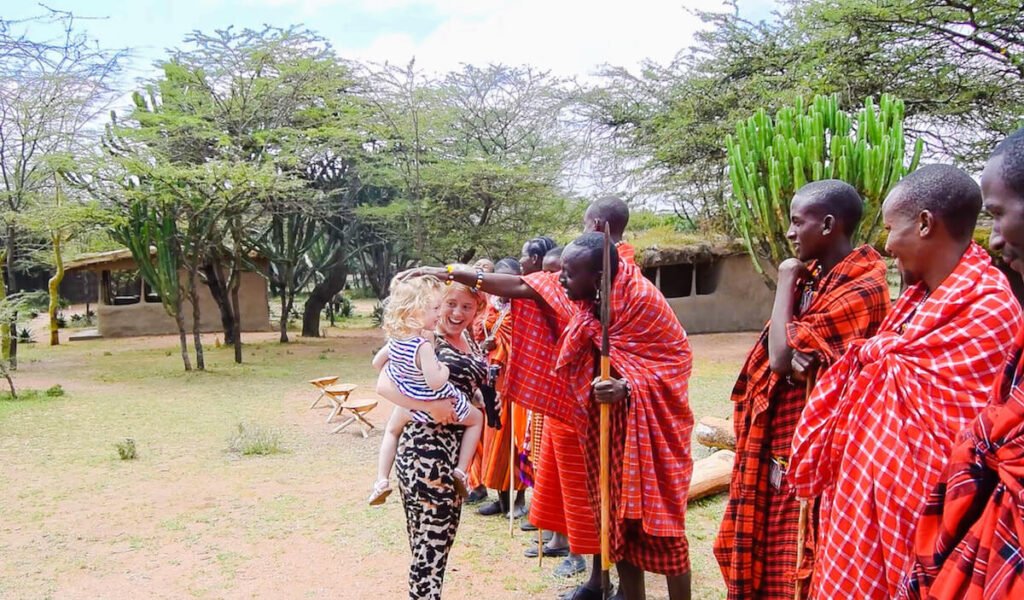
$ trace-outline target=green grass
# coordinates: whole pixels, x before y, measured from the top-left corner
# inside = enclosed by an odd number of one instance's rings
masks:
[[[232,363],[232,350],[207,344],[207,372],[184,373],[175,341],[104,340],[51,347],[41,344],[20,347],[19,399],[0,401],[0,523],[0,598],[145,596],[215,598],[228,597],[403,597],[408,551],[400,502],[395,494],[383,508],[365,506],[380,441],[379,428],[365,441],[354,427],[331,436],[324,410],[307,408],[315,395],[305,380],[330,374],[360,385],[355,396],[369,395],[374,377],[369,358],[382,341],[377,332],[348,328],[331,331],[328,339],[246,343],[242,365]],[[502,519],[479,517],[467,506],[446,579],[446,598],[544,598],[570,586],[548,575],[556,562],[546,560],[543,570],[520,556],[529,535],[510,536]],[[729,415],[728,393],[747,347],[723,360],[702,359],[701,350],[724,342],[726,336],[697,336],[691,400],[696,415]],[[688,518],[696,598],[724,598],[720,576],[710,550],[724,502],[721,498],[691,503]],[[228,440],[237,434],[240,422],[275,436],[269,445],[285,452],[263,454],[228,451]],[[112,445],[129,437],[136,442],[137,459],[122,461]],[[650,599],[664,598],[664,585],[649,578]],[[370,417],[380,427],[389,412],[383,403]],[[65,395],[47,396],[45,390],[59,384]]]

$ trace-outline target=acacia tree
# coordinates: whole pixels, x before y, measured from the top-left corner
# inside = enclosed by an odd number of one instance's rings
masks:
[[[52,205],[56,196],[53,158],[58,155],[81,153],[86,144],[91,125],[106,109],[114,97],[113,82],[125,53],[101,48],[77,28],[77,19],[72,13],[48,9],[37,17],[16,21],[0,19],[0,79],[5,82],[0,88],[0,201],[7,295],[20,291],[17,273],[37,244],[34,240],[50,238],[45,232],[30,231],[25,225],[25,212],[42,205]],[[16,338],[8,340],[13,324],[4,328],[4,348],[11,348],[11,365],[16,366]],[[52,38],[42,37],[37,32],[55,30],[60,33]]]

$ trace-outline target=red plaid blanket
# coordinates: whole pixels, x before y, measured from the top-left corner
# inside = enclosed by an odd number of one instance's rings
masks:
[[[642,520],[643,531],[653,536],[684,537],[687,496],[692,471],[691,438],[693,419],[688,400],[688,384],[692,360],[689,344],[683,328],[661,293],[641,273],[641,269],[631,262],[620,261],[619,272],[612,285],[610,340],[610,360],[614,372],[631,383],[632,400],[612,406],[612,534],[613,560],[621,556],[623,520],[628,519]],[[558,376],[568,383],[571,398],[580,409],[574,422],[581,437],[589,475],[588,485],[595,514],[599,514],[598,476],[599,472],[599,407],[591,399],[591,383],[594,377],[601,336],[600,322],[592,310],[580,310],[574,314],[563,337],[557,368]]]
[[[794,576],[797,548],[799,504],[791,490],[770,485],[769,475],[772,456],[788,460],[794,432],[806,402],[805,384],[792,382],[771,372],[767,342],[769,332],[767,325],[750,353],[732,393],[737,444],[728,504],[714,549],[732,599],[750,598],[790,600],[794,597]],[[808,306],[786,327],[789,347],[819,356],[822,371],[838,359],[852,341],[875,335],[890,307],[885,264],[877,252],[869,246],[862,246],[839,263],[820,281]]]
[[[957,434],[980,412],[1021,327],[1021,310],[1006,281],[983,249],[972,243],[951,275],[930,295],[921,283],[905,291],[875,337],[855,344],[822,376],[804,411],[795,435],[788,477],[800,498],[821,496],[820,529],[811,594],[819,598],[892,598],[910,558],[912,533],[927,495],[938,482]]]
[[[928,499],[919,522],[914,545],[915,561],[899,590],[898,598],[939,600],[1024,598],[1024,555],[1021,550],[1024,539],[1024,388],[1019,387],[1024,370],[1019,351],[1024,344],[1023,330],[1017,340],[1018,348],[1004,375],[1005,386],[995,387],[991,404],[961,436],[953,452],[945,475]]]

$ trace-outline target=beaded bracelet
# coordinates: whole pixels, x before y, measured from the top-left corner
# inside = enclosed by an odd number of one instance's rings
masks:
[[[483,270],[478,269],[476,272],[476,281],[474,289],[478,291],[482,289],[484,274]]]
[[[446,286],[451,286],[455,279],[455,272],[454,274],[455,268],[453,264],[448,264],[446,268],[448,274],[445,283]]]

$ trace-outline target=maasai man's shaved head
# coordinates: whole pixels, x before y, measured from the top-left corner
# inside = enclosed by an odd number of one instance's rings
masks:
[[[601,275],[603,268],[603,252],[604,234],[593,232],[584,234],[576,239],[563,250],[562,257],[562,267],[560,280],[568,295],[571,300],[593,300],[600,285]],[[610,248],[611,271],[610,276],[613,281],[618,271],[618,253],[613,244]]]
[[[1013,133],[997,145],[990,158],[990,162],[1000,159],[996,174],[1006,186],[1024,197],[1024,127]]]
[[[982,205],[982,196],[980,187],[967,173],[951,165],[929,165],[919,168],[902,179],[890,193],[886,202],[893,201],[896,209],[909,216],[915,217],[924,211],[929,211],[941,222],[952,238],[958,241],[968,241],[973,234]]]
[[[613,241],[620,241],[629,220],[629,207],[620,197],[612,195],[599,198],[588,206],[584,216],[584,232],[598,232],[603,231],[604,223],[607,222]]]
[[[563,251],[563,247],[560,246],[553,248],[547,252],[544,258],[542,267],[545,272],[558,272],[561,268],[561,256]]]
[[[827,179],[806,184],[797,191],[794,197],[794,202],[803,202],[807,208],[823,218],[827,215],[832,214],[837,222],[840,230],[847,236],[852,236],[863,215],[863,200],[855,188],[846,182],[835,179]]]

